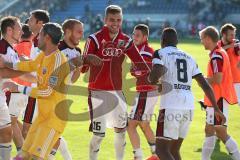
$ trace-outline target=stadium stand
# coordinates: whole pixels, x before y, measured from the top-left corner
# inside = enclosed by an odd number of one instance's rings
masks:
[[[28,0],[23,3],[19,0],[15,0],[9,1],[11,0],[4,0],[6,1],[5,7],[1,10],[0,11],[0,16],[2,17],[8,15],[18,16],[20,18],[24,21],[29,16],[29,12],[36,9],[44,9],[49,11],[50,13],[54,11],[52,10],[62,10],[62,12],[65,8],[66,10],[67,4],[69,0],[52,0],[50,4],[48,0],[40,0],[42,1],[36,0]],[[9,7],[6,8],[6,5],[7,6]]]
[[[123,8],[124,18],[123,28],[126,33],[130,33],[134,25],[138,23],[144,23],[149,25],[151,29],[151,33],[150,37],[158,37],[162,29],[167,26],[175,26],[180,32],[180,36],[188,35],[195,38],[197,31],[207,25],[215,25],[219,26],[225,22],[231,21],[232,23],[239,24],[240,6],[240,0],[230,0],[226,1],[212,0],[193,0],[189,1],[183,0],[100,0],[52,0],[50,4],[48,0],[29,0],[22,4],[19,0],[0,0],[0,5],[1,9],[0,12],[1,16],[10,15],[17,15],[24,21],[28,16],[30,11],[36,9],[45,9],[49,11],[51,15],[51,21],[62,23],[67,18],[75,18],[84,22],[85,26],[85,33],[86,35],[96,30],[101,23],[105,7],[110,4],[115,4],[119,5]]]

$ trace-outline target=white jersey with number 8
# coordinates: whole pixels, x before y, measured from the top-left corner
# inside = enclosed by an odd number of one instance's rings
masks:
[[[190,109],[194,109],[194,98],[191,90],[192,80],[197,75],[201,74],[196,63],[193,58],[184,52],[175,47],[169,46],[162,49],[155,51],[154,55],[153,64],[158,64],[162,65],[167,68],[167,72],[161,77],[160,81],[162,82],[164,91],[165,90],[169,90],[165,94],[161,95],[161,99],[160,103],[161,109],[184,109],[182,110]]]

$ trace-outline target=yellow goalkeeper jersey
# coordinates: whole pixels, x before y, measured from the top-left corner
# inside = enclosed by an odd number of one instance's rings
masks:
[[[38,104],[38,118],[49,121],[48,125],[53,128],[59,131],[59,132],[63,132],[66,123],[68,112],[68,106],[66,97],[67,93],[67,84],[69,76],[70,69],[65,56],[57,49],[55,52],[48,56],[47,56],[42,52],[37,56],[35,60],[31,61],[22,61],[16,64],[16,69],[19,70],[29,72],[37,72],[37,87],[31,89],[29,96],[37,98]]]

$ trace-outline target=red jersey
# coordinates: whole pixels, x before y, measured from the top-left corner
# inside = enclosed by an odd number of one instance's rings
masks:
[[[156,89],[156,86],[152,85],[150,85],[150,81],[149,83],[148,78],[149,74],[144,75],[139,77],[136,73],[138,72],[134,67],[131,73],[132,73],[133,77],[134,75],[137,79],[136,84],[136,89],[138,92],[151,91]],[[152,62],[154,51],[148,43],[149,42],[146,42],[138,46],[137,47],[139,51],[139,53],[143,58],[150,69],[152,68]]]
[[[103,63],[101,67],[91,65],[87,67],[85,66],[82,71],[85,72],[90,68],[90,73],[88,89],[93,90],[122,90],[122,64],[125,58],[125,55],[127,55],[140,71],[144,74],[151,72],[147,65],[143,59],[140,55],[137,48],[133,44],[126,49],[126,47],[129,43],[132,40],[120,30],[116,37],[112,39],[110,37],[108,28],[105,25],[101,30],[89,36],[87,41],[85,45],[84,55],[91,54],[95,55],[102,59]]]

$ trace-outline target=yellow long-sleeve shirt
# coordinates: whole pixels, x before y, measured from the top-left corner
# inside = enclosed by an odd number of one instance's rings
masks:
[[[38,118],[47,119],[49,120],[49,126],[54,128],[62,132],[65,126],[65,121],[67,120],[68,110],[67,102],[66,98],[67,90],[67,83],[70,71],[70,69],[64,54],[58,50],[46,57],[42,51],[35,60],[31,61],[23,61],[16,64],[16,69],[19,70],[29,72],[37,72],[37,80],[38,80],[36,88],[31,88],[29,96],[37,98],[38,104],[38,110],[39,114]]]

